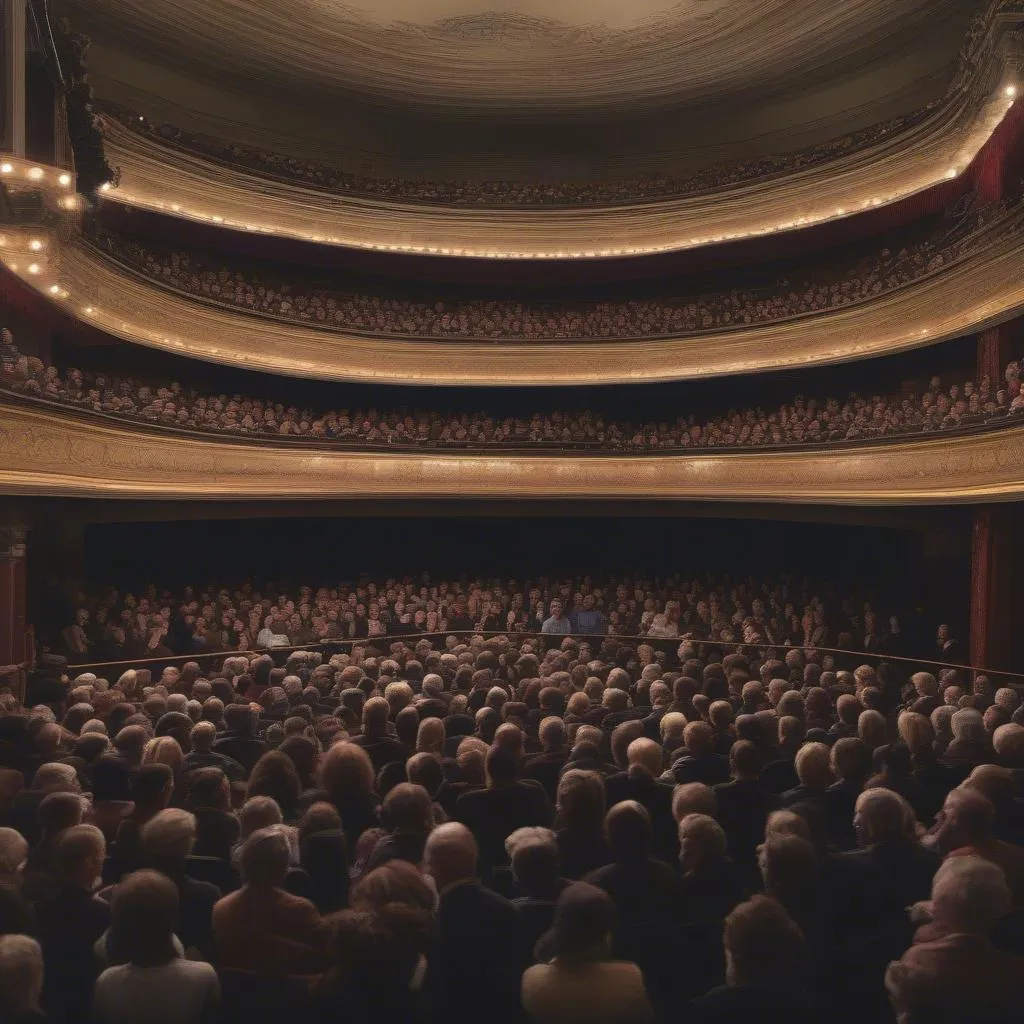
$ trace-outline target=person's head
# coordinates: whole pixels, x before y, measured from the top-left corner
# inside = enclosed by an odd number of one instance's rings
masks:
[[[368,737],[380,737],[386,734],[390,711],[390,705],[383,697],[375,696],[366,701],[362,708],[362,726],[364,735]]]
[[[7,934],[0,937],[0,1019],[27,1019],[30,1012],[40,1010],[39,1000],[42,992],[44,972],[43,959],[41,947],[35,939],[23,934]]]
[[[706,722],[700,721],[688,723],[683,732],[683,742],[688,752],[695,757],[707,756],[713,752],[714,738],[714,733],[712,729]]]
[[[602,890],[585,882],[575,882],[564,889],[557,901],[553,925],[538,941],[534,954],[539,961],[547,961],[557,958],[561,961],[576,962],[596,961],[606,959],[609,953],[611,937],[615,918],[615,907],[610,897]]]
[[[652,844],[652,830],[649,812],[638,801],[626,800],[615,804],[606,815],[605,826],[609,849],[614,860],[620,863],[642,861],[650,852]]]
[[[862,784],[870,775],[872,767],[871,749],[860,739],[853,737],[842,737],[832,745],[830,761],[833,773],[841,781]]]
[[[809,791],[813,793],[823,792],[832,782],[832,777],[830,765],[830,750],[826,743],[812,742],[801,747],[796,756],[794,766],[800,783]]]
[[[309,806],[302,816],[297,827],[300,842],[312,835],[323,832],[333,832],[340,831],[342,827],[342,820],[336,809],[330,804],[324,801],[318,801]]]
[[[550,716],[543,719],[540,723],[538,737],[545,751],[560,751],[564,748],[566,741],[566,733],[564,721],[560,717]]]
[[[987,935],[994,924],[1011,909],[1011,896],[1003,870],[996,864],[976,856],[947,858],[938,869],[932,883],[932,916],[934,921],[953,932],[982,936]]]
[[[558,848],[554,833],[548,829],[536,827],[524,827],[516,830],[506,839],[505,846],[517,888],[522,895],[545,900],[554,900],[557,890],[559,877]]]
[[[684,872],[689,875],[700,871],[722,860],[726,853],[726,836],[720,825],[709,815],[690,813],[679,822],[678,831],[680,846],[679,860]]]
[[[897,726],[899,736],[907,746],[915,758],[929,755],[932,750],[935,737],[930,719],[924,715],[908,711],[900,715]]]
[[[149,739],[144,748],[142,758],[142,765],[157,764],[167,765],[177,777],[184,767],[184,756],[180,744],[173,736],[166,735]]]
[[[68,828],[61,837],[57,850],[57,869],[62,882],[66,885],[91,892],[101,875],[106,851],[106,843],[102,832],[95,826],[84,824]]]
[[[717,813],[717,801],[714,791],[704,783],[692,782],[675,786],[672,798],[672,812],[674,820],[679,823],[689,814],[698,814],[714,817]]]
[[[176,885],[161,872],[150,870],[142,870],[129,875],[114,888],[111,904],[111,938],[118,948],[125,950],[132,965],[139,967],[156,967],[169,962],[177,956],[174,940],[174,931],[177,925],[179,897]]]
[[[805,900],[812,891],[817,872],[817,858],[813,844],[808,840],[796,835],[774,834],[766,837],[758,852],[758,860],[766,892],[790,909]]]
[[[334,743],[321,760],[319,772],[321,784],[331,802],[340,807],[355,800],[364,800],[372,797],[374,780],[373,764],[369,756],[361,746],[347,742]]]
[[[291,850],[288,838],[283,826],[273,825],[253,832],[242,842],[238,852],[238,863],[243,880],[247,886],[260,889],[279,888],[283,885],[289,869]]]
[[[18,882],[28,855],[28,843],[20,833],[13,829],[5,827],[0,827],[0,882]]]
[[[603,779],[597,772],[574,769],[569,769],[560,779],[557,792],[557,809],[560,826],[598,832],[603,829],[606,807],[606,799]]]
[[[210,751],[217,736],[216,725],[210,721],[200,721],[193,726],[190,732],[190,739],[193,751],[202,753]]]
[[[43,839],[49,841],[69,828],[82,823],[85,810],[82,799],[79,795],[71,793],[51,793],[44,797],[37,810],[36,818]]]
[[[176,877],[184,872],[187,859],[195,844],[197,823],[195,817],[189,812],[176,808],[168,808],[158,813],[144,825],[141,831],[141,839],[144,856],[148,865],[169,875]]]
[[[775,900],[766,896],[756,896],[739,905],[726,917],[723,934],[726,962],[726,980],[729,985],[762,988],[782,988],[797,984],[802,976],[806,947],[802,932],[783,907]]]
[[[424,853],[424,869],[434,880],[438,891],[443,892],[447,887],[460,883],[474,881],[478,876],[477,862],[479,854],[478,845],[471,831],[460,823],[449,822],[436,827],[428,837]]]
[[[661,745],[646,737],[640,737],[632,741],[627,748],[626,755],[630,776],[644,775],[653,779],[660,775],[663,765],[663,751]]]
[[[270,796],[277,802],[282,811],[291,814],[297,809],[302,787],[300,778],[293,762],[287,755],[279,750],[272,750],[263,754],[252,768],[247,791],[249,796]]]
[[[995,809],[990,800],[977,790],[961,786],[951,791],[947,796],[941,812],[937,835],[940,848],[947,852],[964,847],[984,844],[991,836],[995,818]]]
[[[281,808],[271,796],[256,796],[246,800],[239,813],[240,839],[244,840],[249,836],[257,831],[281,824],[283,820]]]
[[[870,750],[874,750],[886,743],[888,728],[885,717],[877,710],[866,709],[860,713],[857,722],[858,736],[861,740]]]
[[[898,794],[886,788],[876,787],[864,791],[857,797],[853,824],[860,845],[867,846],[882,843],[896,843],[908,838],[908,822],[913,819],[913,812],[908,803]]]
[[[187,805],[190,810],[203,809],[211,809],[230,812],[231,804],[230,784],[223,770],[217,767],[208,767],[194,770],[189,773]]]
[[[762,758],[761,753],[753,742],[746,740],[737,740],[730,749],[730,760],[734,777],[740,780],[752,780],[758,778],[761,766]]]
[[[174,775],[169,765],[158,763],[142,765],[136,773],[132,781],[131,793],[137,815],[144,818],[150,816],[168,805],[174,792]]]
[[[431,717],[423,720],[419,724],[416,741],[416,751],[435,754],[439,757],[443,756],[446,734],[444,719]]]
[[[400,783],[390,790],[382,803],[381,814],[382,823],[388,831],[423,834],[428,834],[433,825],[432,802],[429,794],[422,786],[407,782]]]
[[[774,835],[796,835],[811,841],[811,830],[806,818],[792,810],[779,810],[771,813],[766,820],[765,831],[766,839]]]
[[[998,809],[1010,803],[1016,796],[1017,789],[1015,775],[1010,769],[995,765],[986,764],[975,767],[962,785],[966,788],[977,790],[990,800],[994,807]]]

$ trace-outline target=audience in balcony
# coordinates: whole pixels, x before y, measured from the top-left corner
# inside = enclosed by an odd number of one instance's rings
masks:
[[[364,334],[519,341],[676,336],[755,325],[841,308],[882,296],[953,264],[971,251],[976,232],[1005,212],[1005,205],[996,203],[947,217],[925,237],[919,230],[856,260],[820,261],[760,287],[737,287],[702,295],[680,294],[615,301],[522,301],[504,298],[484,299],[451,298],[413,299],[394,294],[367,293],[331,283],[315,286],[308,281],[309,271],[292,270],[291,280],[280,270],[225,266],[221,255],[162,249],[98,229],[95,242],[118,261],[167,287],[249,312]]]
[[[0,805],[0,1011],[17,1024],[253,1021],[477,1021],[644,1021],[833,1020],[843,1024],[1017,1020],[1024,989],[1019,812],[1024,732],[1019,695],[953,668],[912,676],[897,663],[871,666],[816,650],[804,634],[785,652],[745,628],[742,649],[718,647],[729,626],[781,619],[816,601],[800,583],[693,585],[673,579],[666,591],[683,593],[695,635],[674,651],[616,638],[507,634],[454,636],[439,649],[394,630],[377,647],[372,637],[344,651],[259,653],[82,673],[38,690],[45,704],[0,693],[0,769],[45,800]],[[175,597],[103,594],[92,609],[147,628],[181,601],[179,612],[265,611],[258,593],[188,591]],[[933,692],[984,730],[971,766],[941,753],[916,765],[904,736],[918,749],[927,719],[915,708]],[[939,795],[937,816],[855,758],[878,716],[885,750],[908,749],[911,779]],[[299,618],[380,596],[387,611],[419,601],[417,587],[392,583],[297,594]],[[217,808],[235,839],[196,855],[197,809],[216,777],[229,798]],[[189,760],[210,729],[236,754],[243,734],[259,755],[232,782],[216,763]],[[423,600],[450,601],[466,619],[482,613],[484,588],[443,585]],[[143,824],[103,806],[115,762],[121,765]],[[265,791],[269,757],[291,760],[300,794],[277,789],[290,811]],[[629,580],[614,597],[643,617],[662,605],[649,582]],[[674,765],[717,757],[732,770],[676,785]],[[136,735],[177,749],[138,764]],[[682,751],[658,742],[673,715],[682,720]],[[802,791],[795,796],[776,766],[795,756]],[[281,594],[265,610],[288,625],[290,599]],[[581,606],[569,584],[536,590]],[[159,801],[146,798],[149,777],[160,770]],[[585,587],[601,609],[613,588]],[[807,728],[794,745],[786,720]]]
[[[59,369],[20,352],[9,331],[0,332],[0,385],[18,393],[141,422],[191,430],[252,437],[300,439],[353,446],[427,448],[599,448],[628,452],[827,444],[934,431],[948,431],[1024,413],[1020,362],[1009,362],[1002,382],[970,381],[945,387],[937,376],[921,391],[821,399],[800,396],[776,409],[735,410],[700,424],[694,415],[670,421],[632,422],[607,419],[598,412],[559,412],[502,418],[488,413],[460,414],[439,411],[315,410],[237,394],[203,395],[175,381],[156,386],[128,377]],[[71,623],[69,637],[77,636],[77,626]]]
[[[491,180],[434,181],[360,175],[323,163],[233,143],[152,119],[122,105],[105,101],[102,111],[126,127],[157,142],[273,178],[335,193],[431,204],[478,206],[551,205],[591,205],[629,203],[694,195],[735,184],[789,174],[835,160],[884,141],[919,124],[935,110],[940,101],[934,101],[917,110],[826,141],[806,149],[711,166],[684,177],[660,173],[608,181],[515,182]]]

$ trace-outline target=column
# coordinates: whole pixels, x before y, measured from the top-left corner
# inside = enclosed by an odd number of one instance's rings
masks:
[[[998,383],[1003,380],[1004,372],[1008,358],[1008,335],[1006,324],[984,330],[977,337],[977,379],[979,383],[987,375],[993,387],[998,387]]]
[[[1012,506],[988,505],[974,508],[972,526],[972,555],[970,601],[970,665],[992,669],[1007,668],[1011,650],[1013,617],[1010,611],[1012,566]]]
[[[0,666],[20,664],[31,659],[29,631],[27,619],[27,589],[25,529],[19,526],[0,527]],[[0,679],[0,683],[11,683],[16,693],[22,694],[25,680],[23,672],[14,676]]]
[[[25,128],[26,98],[26,0],[3,0],[4,120],[3,149],[22,158],[25,154],[26,137]]]

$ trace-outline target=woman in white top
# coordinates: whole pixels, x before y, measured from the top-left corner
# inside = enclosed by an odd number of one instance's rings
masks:
[[[104,970],[97,981],[94,996],[94,1017],[97,1024],[215,1024],[218,1018],[220,987],[216,972],[209,963],[182,960],[177,951],[173,932],[178,912],[178,892],[173,883],[163,875],[152,871],[138,871],[117,885],[111,905],[111,931],[119,948],[131,951],[130,963]]]
[[[654,1020],[654,1015],[645,990],[642,973],[636,963],[608,960],[615,906],[605,892],[584,882],[576,882],[566,888],[558,900],[553,927],[539,940],[535,954],[542,962],[527,969],[523,975],[521,991],[523,1005],[532,1020],[538,1024],[638,1024]]]

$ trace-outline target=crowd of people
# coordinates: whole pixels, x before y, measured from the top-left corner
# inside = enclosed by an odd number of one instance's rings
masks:
[[[459,413],[448,410],[314,409],[238,394],[204,394],[177,381],[156,385],[126,376],[59,368],[20,352],[10,331],[0,331],[0,387],[15,393],[140,422],[188,430],[260,438],[291,438],[356,446],[426,448],[590,449],[643,452],[828,444],[965,428],[1019,416],[1024,411],[1019,360],[1008,363],[1003,382],[972,381],[946,386],[936,376],[921,390],[866,396],[851,394],[842,399],[797,397],[775,409],[736,409],[700,423],[695,415],[635,422],[611,418],[589,409],[581,412],[559,411],[520,416],[503,416],[487,412]]]
[[[940,101],[934,101],[912,113],[890,119],[801,150],[737,160],[710,166],[683,177],[667,174],[654,173],[613,180],[543,182],[486,180],[434,181],[392,177],[374,177],[351,173],[329,164],[242,145],[152,119],[122,105],[104,101],[101,111],[131,130],[166,145],[268,177],[337,194],[438,205],[486,206],[575,206],[627,204],[677,198],[711,192],[742,183],[791,174],[842,158],[874,145],[891,141],[896,135],[914,128],[934,112]]]
[[[673,641],[854,650],[890,656],[928,657],[956,665],[964,653],[946,625],[939,630],[936,650],[926,653],[901,624],[902,606],[880,606],[873,593],[835,582],[785,577],[732,579],[707,575],[669,575],[657,579],[638,574],[634,577],[524,580],[506,579],[441,580],[397,578],[316,587],[288,584],[188,587],[178,590],[148,584],[137,593],[114,589],[78,593],[63,614],[71,616],[50,645],[73,662],[92,663],[262,649],[424,634],[440,648],[448,636],[540,633],[555,636],[641,636],[670,653],[678,646]]]
[[[685,643],[671,669],[646,645],[609,638],[577,639],[545,624],[542,638],[512,634],[453,636],[443,650],[413,638],[375,646],[372,634],[344,653],[280,652],[32,677],[24,700],[0,691],[0,1016],[6,1024],[262,1024],[287,1019],[304,1022],[613,1024],[831,1020],[845,1024],[1007,1024],[1018,1020],[1024,994],[1024,712],[1018,690],[956,669],[902,675],[898,665],[838,667],[807,645],[776,652]],[[156,594],[125,606],[131,618],[155,612]]]
[[[814,262],[802,271],[760,287],[735,287],[707,294],[595,301],[523,301],[507,298],[411,298],[396,294],[367,293],[329,283],[318,286],[274,268],[225,266],[221,255],[165,249],[108,231],[96,230],[93,241],[122,264],[163,285],[207,300],[278,318],[302,321],[365,334],[522,341],[676,336],[773,322],[844,307],[877,298],[951,265],[970,251],[975,233],[1007,211],[1004,203],[986,205],[968,214],[947,216],[930,235],[904,238],[851,262]]]

